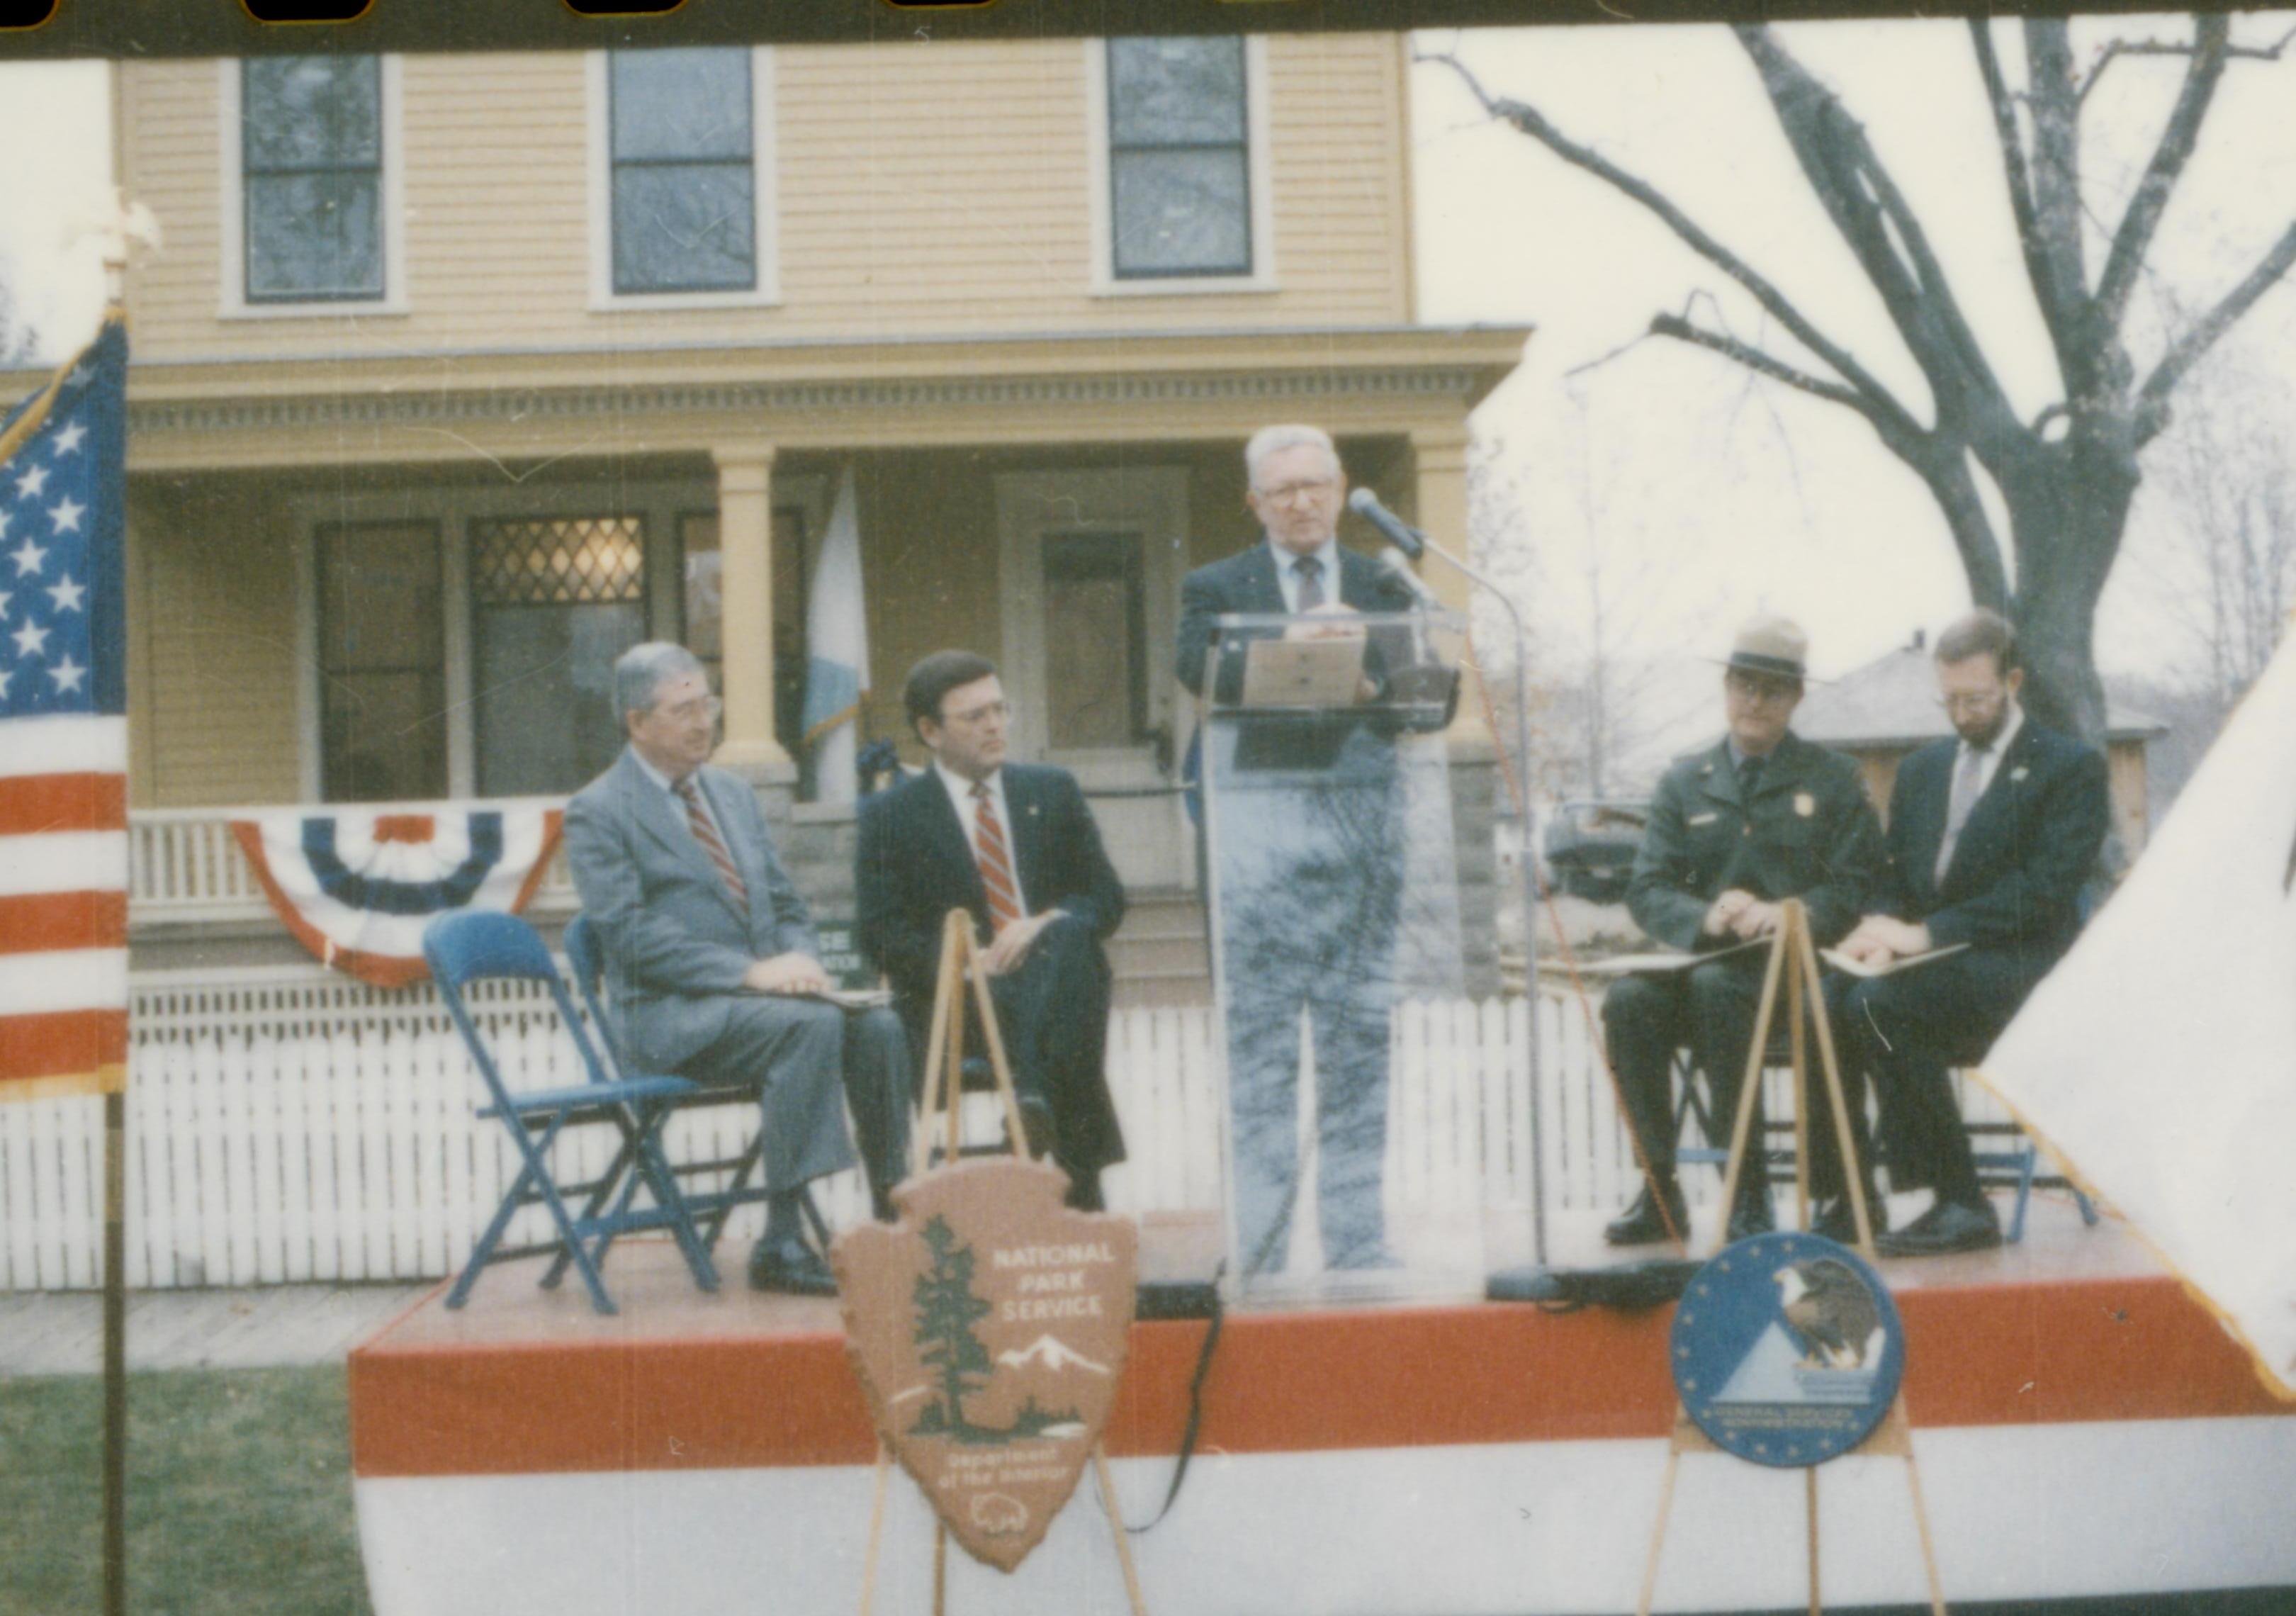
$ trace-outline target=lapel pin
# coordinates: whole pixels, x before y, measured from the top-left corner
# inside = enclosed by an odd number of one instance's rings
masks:
[[[2028,767],[2021,765],[2012,768],[2010,777],[2013,783],[2021,782],[2029,776],[2030,770]]]
[[[1814,816],[1816,804],[1814,797],[1810,792],[1797,792],[1794,800],[1794,808],[1798,816],[1806,817]]]

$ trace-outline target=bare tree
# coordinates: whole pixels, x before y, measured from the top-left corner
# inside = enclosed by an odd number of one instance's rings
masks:
[[[2296,221],[2236,281],[2220,289],[2140,367],[2128,332],[2131,293],[2148,273],[2164,216],[2228,68],[2238,59],[2278,60],[2296,30],[2267,47],[2234,45],[2226,16],[2197,14],[2188,40],[2117,39],[2079,64],[2063,17],[2023,20],[2024,85],[2012,86],[1987,20],[1972,19],[1968,33],[1990,113],[2031,296],[2054,353],[2062,396],[2028,421],[2018,414],[1970,324],[1922,220],[1849,108],[1760,24],[1734,29],[1806,179],[1881,300],[1931,393],[1925,417],[1784,291],[1655,186],[1559,129],[1534,106],[1489,92],[1454,53],[1424,56],[1451,68],[1488,111],[1644,208],[1746,292],[1799,346],[1800,353],[1764,346],[1685,312],[1656,316],[1652,333],[1707,349],[1766,378],[1855,412],[1928,487],[1944,517],[1976,603],[2007,611],[2019,625],[2031,660],[2030,705],[2044,721],[2100,737],[2105,709],[2093,649],[2096,604],[2120,549],[2139,476],[2138,454],[2169,424],[2171,397],[2202,357],[2296,261]],[[2102,267],[2092,268],[2087,226],[2099,212],[2081,175],[2083,110],[2102,76],[2120,62],[2154,56],[2183,61],[2182,85],[2140,177],[2110,226]],[[1996,487],[2007,516],[2006,544],[1980,494],[1980,473]]]

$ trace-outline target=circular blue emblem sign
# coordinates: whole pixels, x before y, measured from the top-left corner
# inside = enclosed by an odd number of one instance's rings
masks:
[[[1776,1231],[1732,1244],[1698,1271],[1678,1305],[1672,1329],[1670,1359],[1677,1390],[1691,1418],[1719,1448],[1746,1460],[1772,1466],[1801,1467],[1822,1464],[1858,1446],[1882,1419],[1896,1397],[1904,1365],[1903,1328],[1891,1298],[1875,1271],[1856,1253],[1832,1241],[1803,1233]]]

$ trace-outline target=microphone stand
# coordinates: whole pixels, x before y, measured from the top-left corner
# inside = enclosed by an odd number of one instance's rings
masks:
[[[1533,1250],[1535,1266],[1541,1270],[1548,1264],[1544,1206],[1543,1135],[1540,1120],[1540,1033],[1537,994],[1537,886],[1530,797],[1530,750],[1528,712],[1527,630],[1521,611],[1507,592],[1485,574],[1422,532],[1413,531],[1426,552],[1435,554],[1468,580],[1496,598],[1508,615],[1513,634],[1517,761],[1521,773],[1521,830],[1520,870],[1522,890],[1528,1067],[1530,1084],[1529,1108]]]

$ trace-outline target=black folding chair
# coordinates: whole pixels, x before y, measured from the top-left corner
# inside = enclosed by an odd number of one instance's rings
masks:
[[[718,1278],[660,1150],[657,1136],[670,1103],[695,1090],[690,1080],[670,1076],[611,1077],[599,1059],[545,946],[527,922],[504,913],[465,910],[441,915],[425,928],[422,946],[433,980],[489,1097],[477,1114],[499,1119],[511,1134],[522,1166],[446,1300],[449,1308],[463,1306],[484,1266],[545,1252],[556,1254],[541,1284],[554,1287],[570,1262],[579,1271],[599,1313],[617,1313],[599,1271],[608,1248],[621,1234],[668,1228],[700,1287],[716,1291]],[[539,1090],[511,1091],[464,998],[470,985],[492,979],[545,982],[588,1076],[583,1083]],[[562,1184],[551,1170],[552,1150],[566,1129],[591,1126],[613,1127],[620,1141],[614,1165],[596,1179]],[[557,1232],[555,1239],[517,1247],[500,1244],[512,1219],[523,1208],[545,1206]],[[632,1204],[643,1181],[654,1205],[640,1210]],[[579,1214],[569,1211],[568,1202],[584,1196]]]
[[[758,1092],[755,1087],[702,1086],[681,1079],[685,1091],[666,1100],[666,1112],[736,1103],[745,1105],[759,1119],[741,1154],[687,1161],[669,1161],[669,1171],[681,1182],[705,1175],[726,1175],[715,1187],[697,1192],[680,1186],[687,1208],[693,1217],[704,1249],[713,1250],[735,1207],[767,1201],[772,1190],[761,1181],[750,1183],[761,1168],[764,1143]],[[578,915],[563,933],[562,947],[577,985],[615,1070],[627,1079],[634,1073],[627,1046],[603,993],[604,957],[597,930],[584,915]],[[827,1225],[808,1189],[800,1192],[800,1207],[823,1251],[830,1239]],[[631,1161],[627,1144],[608,1171],[627,1172]]]

